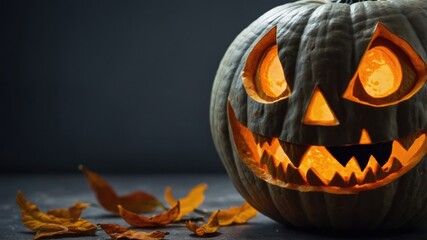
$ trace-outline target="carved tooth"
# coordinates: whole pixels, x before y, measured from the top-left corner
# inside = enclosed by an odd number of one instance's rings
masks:
[[[356,171],[358,171],[362,172],[362,170],[360,168],[359,163],[358,163],[356,158],[354,157],[352,157],[347,163],[345,166],[346,168],[357,169]]]
[[[261,147],[267,143],[269,145],[271,145],[271,142],[273,138],[266,137],[259,135],[258,134],[258,138],[257,136],[260,145]]]
[[[355,157],[362,171],[365,169],[368,163],[371,156],[369,152],[362,151],[358,151],[354,157]]]
[[[332,186],[343,187],[347,187],[348,184],[346,182],[342,176],[337,172],[336,172],[334,176],[330,182],[329,185]]]
[[[260,143],[258,135],[252,132],[253,137],[255,142],[257,143],[255,144],[259,144]]]
[[[350,177],[348,182],[348,186],[351,187],[356,185],[358,181],[355,173],[353,172]]]
[[[391,174],[399,170],[402,166],[401,162],[395,157],[394,157],[390,160],[391,162],[391,166],[384,169],[383,168],[379,168],[376,173],[378,179],[383,179],[390,175]]]
[[[278,165],[277,170],[276,178],[284,182],[287,182],[285,171],[286,173],[286,169],[285,164],[286,163],[282,162]]]
[[[392,162],[392,164],[390,168],[387,172],[389,174],[393,173],[397,171],[403,167],[402,163],[397,159],[398,158],[393,157]]]
[[[380,166],[382,166],[387,163],[387,162],[389,159],[392,152],[392,142],[386,142],[382,143],[378,143],[374,145],[373,146],[371,153],[375,158],[377,162]]]
[[[309,147],[309,145],[305,145],[293,144],[287,143],[283,141],[279,141],[281,146],[283,150],[289,158],[293,165],[298,168],[302,162],[303,156]]]
[[[423,134],[424,133],[420,132],[421,131],[417,132],[408,136],[395,140],[400,143],[402,147],[403,147],[407,150],[409,150],[411,146],[412,146],[414,142],[419,136]]]
[[[266,164],[268,160],[270,157],[270,156],[267,151],[268,150],[263,150],[262,157],[261,155],[260,162],[261,166],[262,164]]]
[[[278,165],[278,160],[274,159],[273,155],[272,157],[271,155],[268,159],[266,164],[267,166],[268,171],[273,178],[277,178],[276,177],[277,172],[276,165]]]
[[[306,177],[307,175],[307,182],[312,186],[324,186],[325,184],[311,167],[307,172]]]
[[[371,155],[371,156],[368,162],[368,166],[372,168],[371,169],[374,171],[372,172],[377,172],[375,171],[379,168],[381,168],[381,167],[378,162],[376,158],[375,157]]]
[[[362,184],[372,183],[377,181],[377,179],[371,167],[368,167],[365,174],[365,177],[361,183]]]
[[[306,183],[298,169],[297,169],[289,164],[287,165],[286,174],[286,179],[288,183],[292,183],[300,185],[302,185],[306,184]]]
[[[376,170],[375,174],[378,180],[381,180],[385,178],[389,175],[387,172],[383,171],[384,170],[380,167]]]
[[[340,146],[335,146],[331,147],[326,147],[326,148],[328,151],[336,160],[338,162],[343,166],[346,166],[348,163],[353,157],[351,151],[348,151],[348,147]]]
[[[273,142],[274,137],[266,137],[266,140],[269,145],[272,145],[272,140]]]

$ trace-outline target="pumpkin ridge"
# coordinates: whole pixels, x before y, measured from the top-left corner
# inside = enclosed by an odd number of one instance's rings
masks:
[[[418,44],[416,45],[419,45],[423,47],[424,52],[424,56],[426,56],[427,54],[427,50],[426,46],[425,46],[418,40],[422,38],[421,37],[418,32],[414,26],[413,22],[409,20],[408,16],[407,15],[403,13],[403,9],[399,8],[400,7],[396,4],[397,3],[393,1],[391,2],[395,7],[395,8],[399,10],[403,18],[406,19],[406,20],[412,31],[416,36],[416,38],[415,39],[419,42],[417,42]],[[423,60],[426,61],[426,59],[418,53]],[[424,12],[425,13],[426,13],[425,9]]]
[[[427,216],[425,215],[427,212],[427,204],[423,204],[425,205],[408,221],[408,225],[415,225],[420,222],[422,222],[423,217],[426,221],[427,220]],[[420,166],[417,168],[423,168],[419,170],[418,169],[418,173],[421,177],[424,175],[426,176],[423,178],[427,178],[427,175],[424,174],[427,173],[427,161],[423,161],[425,162]],[[419,201],[425,201],[427,200],[427,196],[425,194],[424,197]],[[420,196],[423,193],[421,187],[420,189]]]
[[[306,34],[308,24],[313,16],[314,12],[316,12],[321,5],[317,5],[315,6],[309,5],[310,9],[306,11],[302,17],[300,17],[300,21],[293,23],[292,27],[287,27],[293,29],[293,33],[288,36],[289,39],[293,39],[297,34],[296,38],[298,38],[298,47],[295,49],[291,49],[294,53],[291,55],[295,55],[295,59],[299,59],[301,56],[301,54],[306,54],[302,51],[304,44],[302,37]],[[296,72],[298,72],[299,66],[298,62],[293,63],[293,69],[288,71],[285,71],[290,64],[283,64],[283,58],[284,58],[283,54],[285,54],[287,49],[286,43],[278,41],[277,43],[280,49],[285,49],[282,51],[279,50],[279,58],[282,63],[284,67],[285,76],[290,78],[287,80],[290,87],[292,89],[295,91],[297,90],[296,85],[297,77]],[[292,102],[292,100],[294,97],[292,92],[288,100],[286,108],[289,112],[291,108],[289,106]],[[283,120],[280,128],[285,130],[285,126],[289,124],[283,114]],[[299,29],[297,33],[295,29],[298,27],[292,28],[295,24],[303,25],[302,29]],[[287,73],[290,71],[292,72],[291,77]]]
[[[284,194],[282,189],[277,186],[273,185],[267,185],[274,205],[280,214],[286,222],[291,222],[289,218],[290,217],[294,220],[294,224],[300,227],[304,227],[304,223],[308,221],[308,219],[305,213],[304,214],[300,211],[296,211],[293,209],[302,209],[302,205],[300,203],[300,198],[299,194],[295,191],[289,191],[289,194]],[[293,206],[289,207],[287,202],[291,202],[295,203]],[[288,199],[292,199],[293,200],[285,201]]]
[[[365,230],[411,227],[427,221],[427,105],[421,103],[427,102],[427,87],[423,82],[419,92],[395,104],[375,107],[344,99],[342,95],[358,69],[363,56],[373,47],[391,47],[383,41],[375,41],[374,45],[370,45],[378,36],[391,38],[392,42],[402,50],[404,54],[396,53],[396,49],[388,48],[400,61],[410,58],[419,70],[416,74],[421,79],[427,79],[427,60],[427,34],[423,28],[427,23],[427,4],[424,0],[399,1],[335,1],[343,4],[330,4],[326,1],[297,1],[278,7],[262,16],[249,26],[233,41],[222,61],[215,78],[211,99],[211,128],[215,146],[232,181],[241,195],[258,210],[276,221],[301,227],[313,227],[318,229]],[[280,61],[292,93],[288,98],[272,103],[260,103],[252,99],[242,84],[241,75],[249,55],[265,33],[275,27],[277,31],[276,40]],[[392,151],[385,164],[380,159],[370,158],[364,171],[356,170],[363,164],[353,157],[345,164],[335,158],[329,160],[330,154],[326,146],[336,146],[346,150],[345,145],[375,144],[392,140]],[[341,124],[337,126],[306,125],[301,121],[308,95],[316,84],[320,86],[331,109]],[[231,120],[231,108],[235,113],[235,117],[246,133],[237,131]],[[375,32],[378,23],[384,24],[391,31]],[[334,164],[338,163],[337,168],[322,167],[321,163]],[[272,79],[268,84],[275,83],[277,75],[273,72]],[[254,61],[252,71],[257,71],[258,62]],[[284,155],[289,153],[292,159],[288,161]],[[361,131],[366,131],[365,137],[361,138]],[[291,144],[301,144],[309,147],[300,147]],[[387,63],[377,63],[393,68]],[[364,145],[357,151],[364,152]],[[380,70],[386,75],[388,70]],[[306,157],[310,152],[315,155]],[[342,173],[342,168],[349,170]],[[262,54],[262,46],[258,51]],[[375,72],[376,76],[382,72]]]

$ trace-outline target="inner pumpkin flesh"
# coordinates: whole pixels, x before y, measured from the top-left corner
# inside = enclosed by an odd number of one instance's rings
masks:
[[[254,174],[265,181],[278,186],[301,191],[321,191],[342,194],[354,193],[359,191],[377,188],[393,181],[407,172],[419,163],[427,152],[427,130],[419,131],[407,137],[382,143],[372,143],[366,130],[362,131],[359,144],[340,146],[332,146],[302,145],[284,142],[275,137],[266,137],[254,133],[238,121],[230,104],[228,108],[229,121],[236,149],[240,158],[251,170]]]

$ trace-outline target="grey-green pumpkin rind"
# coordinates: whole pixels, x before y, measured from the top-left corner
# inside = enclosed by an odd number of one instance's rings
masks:
[[[318,192],[301,192],[278,187],[267,183],[254,175],[240,159],[233,147],[233,142],[228,123],[227,106],[229,101],[235,111],[237,119],[252,131],[262,136],[274,136],[284,141],[298,144],[329,145],[333,146],[358,143],[362,129],[367,129],[373,142],[390,141],[427,128],[427,103],[427,86],[422,87],[413,97],[396,105],[380,108],[362,105],[341,99],[342,94],[353,76],[375,29],[376,24],[380,22],[410,44],[423,60],[427,60],[426,48],[427,44],[427,2],[419,0],[392,0],[388,1],[372,1],[349,4],[327,3],[316,1],[298,2],[281,6],[273,9],[259,18],[242,32],[229,47],[220,65],[213,86],[210,110],[210,124],[215,145],[222,161],[235,186],[245,199],[261,212],[277,221],[302,227],[331,228],[339,229],[354,228],[366,229],[407,227],[427,222],[427,157],[405,175],[391,183],[379,188],[354,194],[340,195]],[[279,49],[279,57],[292,92],[288,99],[270,104],[261,104],[248,97],[242,84],[241,75],[246,58],[257,41],[273,27],[277,27],[277,42]],[[340,122],[340,126],[332,127],[307,126],[300,122],[314,87],[319,86]]]

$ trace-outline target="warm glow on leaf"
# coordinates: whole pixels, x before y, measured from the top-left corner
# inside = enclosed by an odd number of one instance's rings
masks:
[[[308,125],[335,126],[340,124],[336,117],[319,88],[316,88],[313,94],[308,106],[304,117],[303,122]]]
[[[176,220],[180,212],[180,204],[178,201],[175,206],[164,212],[158,215],[156,215],[152,217],[147,217],[139,215],[128,210],[119,205],[118,207],[121,217],[128,223],[133,226],[138,227],[146,228],[151,227],[157,227],[164,226]]]
[[[233,224],[233,223],[240,224],[246,223],[249,220],[256,216],[258,212],[250,205],[246,202],[241,206],[237,207],[233,207],[226,210],[221,210],[218,215],[218,219],[220,227],[221,226],[225,226]]]
[[[118,196],[116,193],[106,180],[101,177],[95,173],[80,165],[79,168],[86,176],[89,181],[91,188],[95,192],[97,199],[101,206],[112,213],[119,214],[117,206],[120,205],[130,211],[137,213],[145,213],[154,211],[161,203],[153,196],[147,193],[143,192],[136,192],[123,196]]]
[[[29,202],[20,191],[17,196],[16,201],[20,209],[22,217],[22,221],[25,226],[30,229],[37,232],[34,238],[35,239],[45,238],[48,237],[77,236],[94,236],[98,228],[90,222],[80,218],[75,220],[67,218],[60,218],[50,215],[44,213],[40,211],[36,205]]]
[[[192,212],[199,206],[202,204],[205,198],[204,193],[207,188],[207,184],[200,184],[191,189],[191,190],[186,197],[179,199],[180,205],[180,213],[177,219],[175,220],[179,220],[184,216]],[[167,187],[165,191],[165,198],[168,203],[170,206],[174,206],[177,202],[179,200],[176,200],[173,196],[171,187]]]
[[[80,218],[81,212],[91,205],[88,203],[84,203],[76,202],[76,203],[67,209],[49,209],[47,212],[47,214],[57,217],[62,218],[66,218],[75,220],[76,219]]]
[[[128,240],[126,239],[133,240],[156,240],[163,239],[166,235],[170,234],[166,232],[156,231],[155,231],[147,233],[148,232],[137,231],[131,230],[127,228],[121,226],[117,224],[99,224],[99,225],[111,238],[115,239]]]
[[[220,210],[218,210],[213,213],[207,223],[200,226],[198,226],[194,224],[190,221],[186,222],[186,226],[189,230],[193,232],[199,236],[203,236],[207,234],[216,233],[220,226],[218,216],[220,212]]]
[[[381,46],[376,46],[368,51],[365,56],[360,66],[359,74],[360,80],[364,89],[369,95],[373,97],[378,98],[386,97],[392,94],[398,90],[401,84],[402,78],[402,69],[400,63],[398,59],[391,50],[385,47]]]

